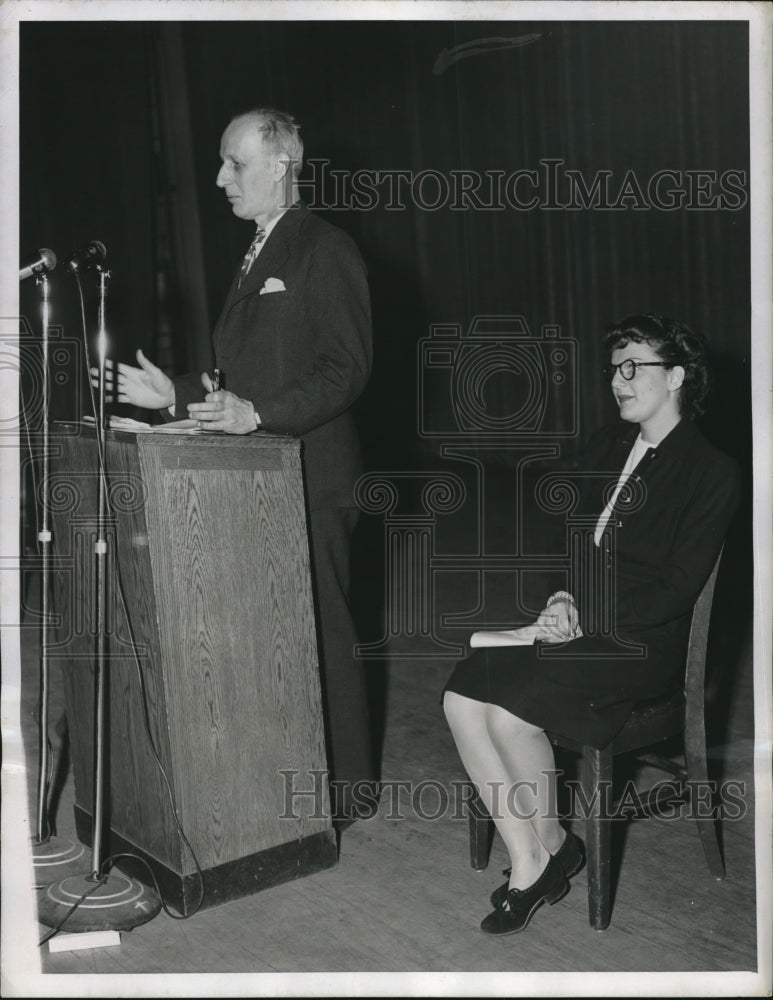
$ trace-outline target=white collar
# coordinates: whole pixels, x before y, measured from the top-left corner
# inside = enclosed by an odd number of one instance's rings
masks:
[[[257,223],[258,228],[263,228],[265,235],[265,239],[269,236],[273,229],[283,216],[286,213],[287,209],[284,209],[276,216],[264,227],[259,227]]]

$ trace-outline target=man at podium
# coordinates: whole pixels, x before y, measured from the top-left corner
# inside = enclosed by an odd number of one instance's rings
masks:
[[[357,793],[375,779],[362,666],[354,657],[355,633],[349,606],[349,545],[358,515],[352,488],[361,471],[359,444],[350,408],[368,382],[372,359],[370,299],[364,263],[356,246],[345,232],[313,215],[296,195],[304,148],[292,115],[261,107],[233,118],[222,136],[220,151],[222,163],[216,180],[236,217],[256,223],[253,239],[235,275],[212,337],[217,368],[225,373],[227,389],[214,386],[207,372],[171,379],[138,351],[138,367],[117,364],[117,401],[161,411],[165,418],[192,418],[201,428],[242,435],[261,429],[301,437],[309,518],[310,550],[315,597],[334,819],[355,817]]]

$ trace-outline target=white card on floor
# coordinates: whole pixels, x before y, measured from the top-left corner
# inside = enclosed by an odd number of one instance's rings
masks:
[[[120,932],[113,930],[65,934],[60,934],[50,939],[48,945],[51,953],[117,946],[120,946]]]

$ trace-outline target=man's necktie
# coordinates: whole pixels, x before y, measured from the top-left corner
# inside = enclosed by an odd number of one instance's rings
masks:
[[[265,238],[266,234],[264,227],[258,226],[256,232],[255,236],[246,254],[242,263],[238,283],[239,288],[246,278],[253,263],[258,254],[258,248]]]

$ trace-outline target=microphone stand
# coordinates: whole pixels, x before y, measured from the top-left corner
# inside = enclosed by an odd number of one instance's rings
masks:
[[[92,879],[99,879],[102,856],[102,836],[104,820],[104,793],[105,719],[107,696],[106,669],[105,588],[105,568],[107,553],[106,524],[106,450],[105,378],[106,350],[105,305],[109,272],[99,267],[99,302],[97,346],[98,354],[98,417],[96,423],[98,458],[98,492],[97,539],[95,546],[96,561],[97,635],[95,724],[95,750],[93,830],[92,851]]]
[[[39,921],[47,926],[56,927],[66,918],[68,931],[130,930],[153,919],[160,911],[161,903],[157,894],[134,878],[114,869],[104,873],[103,845],[106,740],[110,738],[105,725],[109,690],[106,666],[106,563],[108,552],[106,525],[108,488],[106,462],[105,372],[107,349],[107,337],[105,321],[105,303],[110,272],[96,264],[99,275],[98,346],[98,413],[96,423],[98,462],[97,488],[98,492],[97,538],[94,546],[95,564],[97,630],[95,677],[95,749],[91,871],[89,875],[72,876],[48,887],[46,898],[39,904]],[[80,903],[73,913],[69,913],[76,901]]]
[[[60,872],[62,866],[78,860],[85,852],[82,844],[52,835],[49,813],[49,783],[50,755],[48,735],[49,700],[49,669],[48,646],[50,579],[50,554],[52,538],[49,522],[50,393],[49,378],[50,283],[46,269],[36,275],[36,282],[41,289],[42,307],[42,433],[41,527],[38,533],[41,555],[41,613],[39,691],[39,756],[36,836],[32,840],[32,855],[36,888],[42,888]]]

